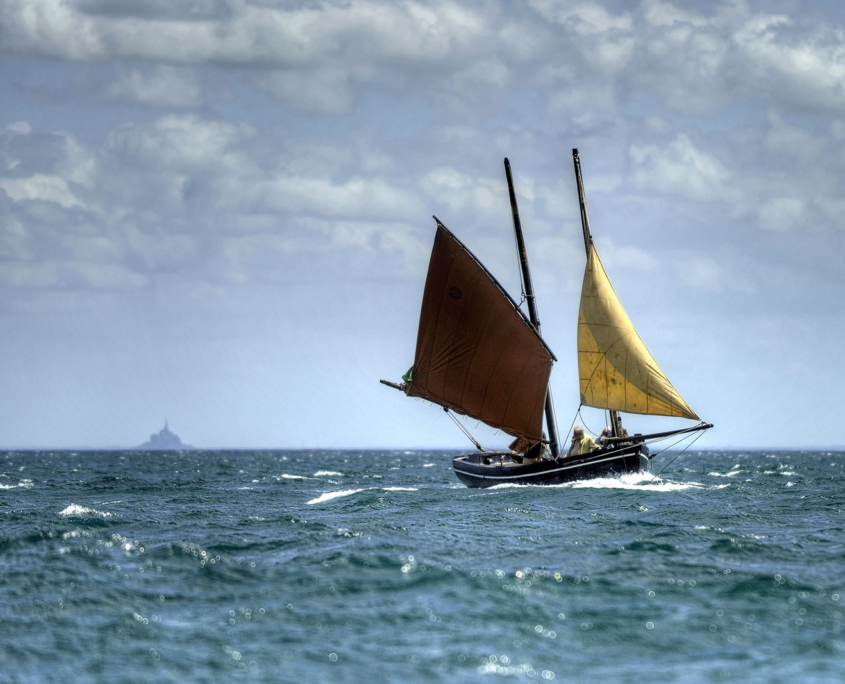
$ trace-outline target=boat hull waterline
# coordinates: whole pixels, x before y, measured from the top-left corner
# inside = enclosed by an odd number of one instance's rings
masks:
[[[535,463],[523,464],[512,458],[510,452],[480,452],[454,457],[453,468],[458,479],[470,488],[487,488],[501,484],[546,485],[560,484],[577,480],[619,476],[625,474],[646,471],[651,458],[648,447],[642,443],[630,443],[612,447],[602,448],[581,456],[555,460],[545,459]]]

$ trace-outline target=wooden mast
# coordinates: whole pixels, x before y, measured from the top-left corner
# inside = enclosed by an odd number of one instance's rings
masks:
[[[572,152],[576,178],[583,233],[587,258],[589,260],[592,242],[592,238],[586,204],[579,155],[577,148],[573,148]],[[611,426],[613,433],[613,437],[621,437],[621,421],[617,411],[610,409]]]
[[[531,322],[539,335],[541,331],[535,298],[521,226],[509,160],[505,157],[504,162],[511,205],[522,279]],[[560,451],[557,427],[551,390],[550,385],[547,389],[545,404],[545,414],[547,426],[549,433],[550,450],[553,458],[558,458]]]

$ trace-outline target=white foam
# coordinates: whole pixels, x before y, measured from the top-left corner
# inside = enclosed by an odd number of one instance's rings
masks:
[[[615,477],[579,480],[552,485],[537,485],[512,483],[496,485],[489,489],[501,489],[519,487],[586,488],[605,489],[619,489],[641,491],[655,491],[666,492],[681,491],[706,488],[704,484],[693,482],[674,483],[639,473],[631,473]],[[715,488],[721,488],[728,485],[720,485]]]
[[[314,473],[314,477],[327,476],[343,476],[343,473],[334,471],[322,470]]]
[[[592,488],[621,489],[643,491],[682,491],[703,488],[703,484],[692,482],[684,482],[680,483],[665,481],[659,478],[644,478],[642,474],[635,473],[621,476],[617,478],[597,478],[593,480],[585,480],[572,482],[572,488]]]
[[[378,490],[383,491],[419,491],[415,488],[399,487],[388,487],[384,488],[370,487],[372,488],[367,488],[348,490],[343,490],[335,492],[327,492],[316,498],[306,502],[307,505],[311,505],[324,502],[330,500],[355,494],[364,491]]]
[[[8,490],[18,488],[25,488],[27,489],[33,487],[32,480],[28,479],[22,479],[18,484],[14,485],[10,485],[0,484],[0,490]]]
[[[423,467],[432,467],[436,465],[432,463],[425,463],[427,464],[423,464]]]
[[[75,504],[71,504],[61,511],[60,511],[59,515],[65,516],[82,517],[112,517],[112,513],[85,507]]]
[[[308,479],[307,477],[299,475],[286,474],[282,474],[278,476],[272,476],[276,479],[286,479],[301,480]]]
[[[328,501],[333,499],[347,496],[355,494],[366,490],[364,489],[354,489],[350,490],[344,490],[333,492],[327,492],[316,498],[306,502],[306,505],[311,505]]]

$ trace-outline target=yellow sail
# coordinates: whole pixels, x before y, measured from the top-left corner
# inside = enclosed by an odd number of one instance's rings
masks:
[[[595,249],[591,243],[582,289],[577,336],[581,403],[592,407],[640,414],[676,416],[699,420],[699,418],[678,393],[656,362],[638,334],[614,291]]]

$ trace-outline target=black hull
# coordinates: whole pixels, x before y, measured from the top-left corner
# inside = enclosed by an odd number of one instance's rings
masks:
[[[550,485],[585,479],[615,476],[643,471],[648,467],[649,449],[644,443],[628,443],[622,445],[598,449],[586,455],[554,461],[545,459],[537,463],[523,464],[516,462],[508,452],[483,452],[454,457],[453,466],[458,479],[471,488],[485,488],[507,483],[514,484]]]

